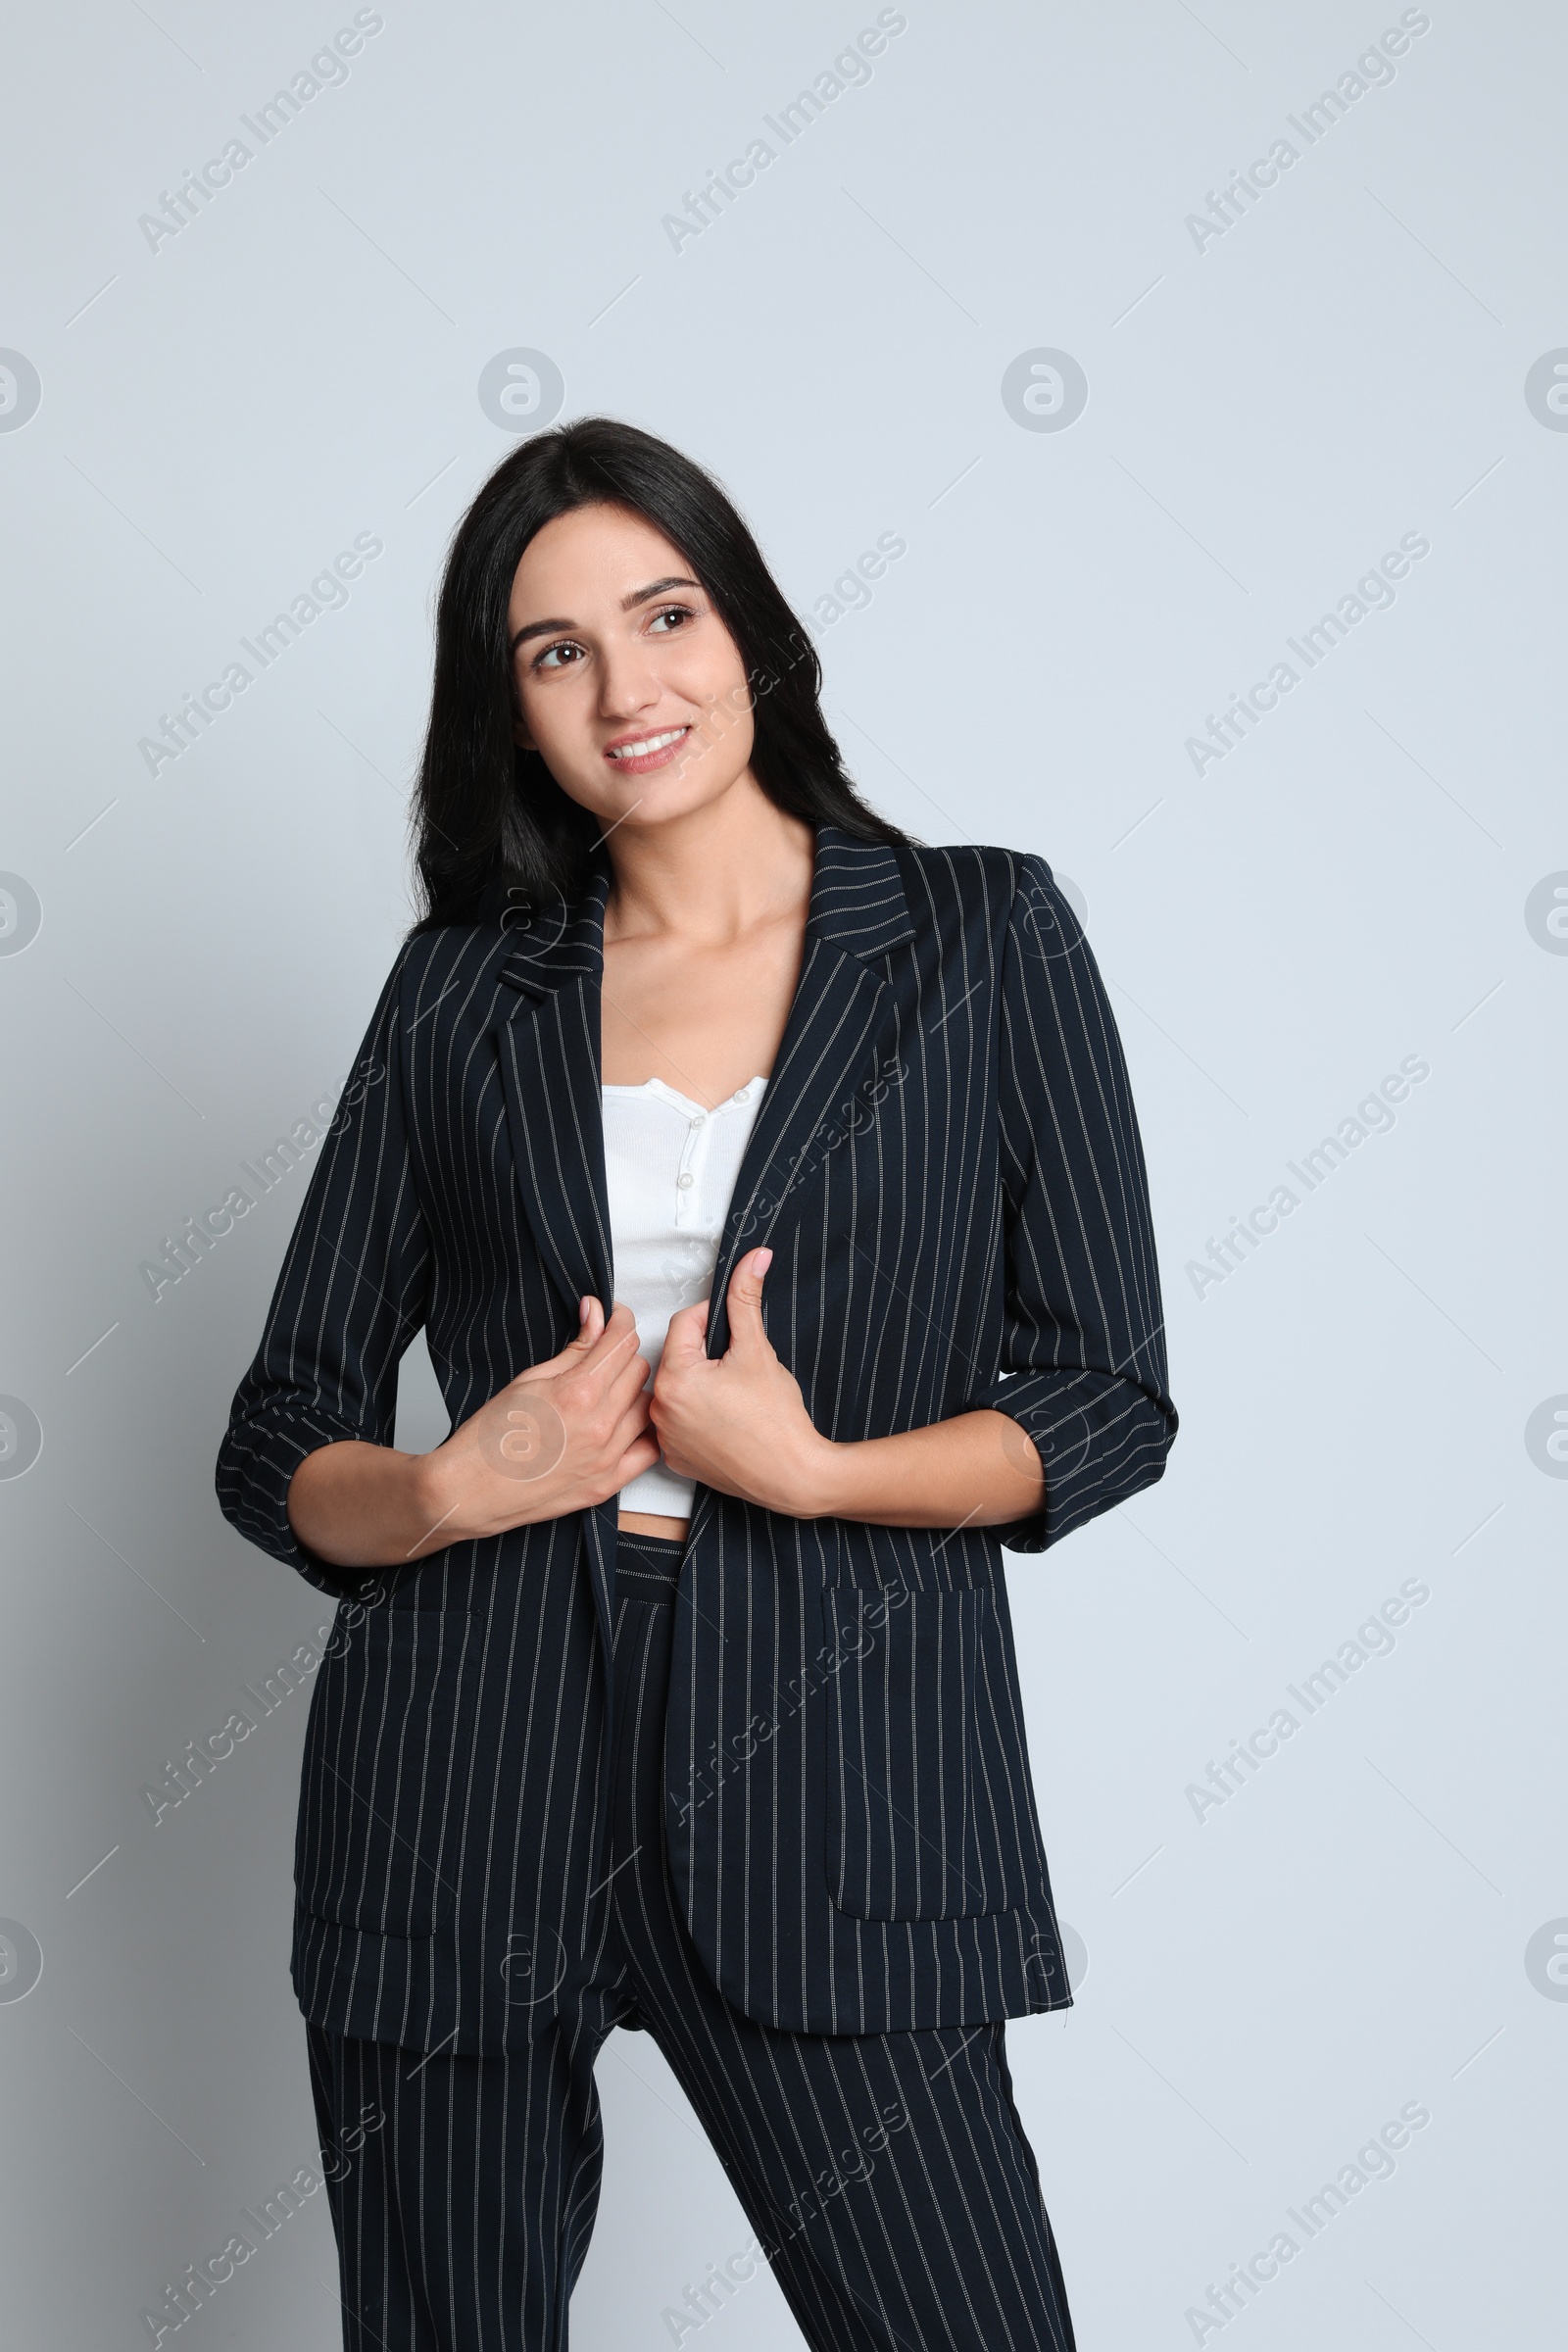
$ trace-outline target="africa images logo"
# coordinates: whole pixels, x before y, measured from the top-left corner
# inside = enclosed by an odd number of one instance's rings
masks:
[[[1525,1950],[1525,1968],[1532,1985],[1546,1998],[1555,2001],[1568,2001],[1568,1917],[1546,1921],[1531,1937]]]
[[[42,1972],[43,1958],[40,1946],[28,1928],[16,1920],[0,1919],[0,2003],[23,1999],[34,1987]]]
[[[1018,354],[1004,372],[1001,387],[1002,402],[1014,422],[1032,432],[1055,432],[1070,426],[1085,412],[1090,387],[1083,368],[1070,354],[1053,347],[1035,347]]]
[[[25,425],[38,409],[41,399],[41,383],[37,370],[25,356],[12,349],[0,348],[0,432],[14,431]]]
[[[516,347],[497,353],[482,368],[477,385],[478,402],[487,418],[503,430],[521,435],[547,427],[559,415],[565,398],[564,378],[559,367],[546,353],[527,347]]]

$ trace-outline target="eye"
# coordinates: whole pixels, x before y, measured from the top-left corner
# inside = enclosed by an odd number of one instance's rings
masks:
[[[546,647],[531,662],[530,667],[536,670],[571,664],[558,663],[554,658],[558,655],[579,655],[583,650],[573,642],[563,640]]]
[[[683,605],[675,604],[660,608],[650,621],[650,630],[662,620],[673,619],[678,622],[692,619],[696,617],[692,609]]]

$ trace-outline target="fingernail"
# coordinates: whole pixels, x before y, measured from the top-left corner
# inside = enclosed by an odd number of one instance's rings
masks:
[[[589,1297],[585,1295],[579,1299],[579,1325],[585,1323],[588,1318],[591,1302]]]
[[[754,1270],[760,1275],[765,1272],[771,1261],[773,1253],[770,1248],[764,1248],[758,1250],[754,1259]]]

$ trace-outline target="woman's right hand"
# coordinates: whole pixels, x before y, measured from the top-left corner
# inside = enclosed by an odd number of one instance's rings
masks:
[[[585,1298],[582,1330],[554,1357],[523,1371],[455,1430],[423,1462],[425,1497],[432,1521],[430,1536],[443,1544],[494,1536],[514,1528],[602,1503],[658,1460],[660,1447],[650,1420],[647,1361],[637,1351],[637,1330],[630,1308],[617,1301],[607,1323],[600,1300]]]
[[[429,1453],[416,1454],[354,1439],[332,1442],[306,1454],[292,1476],[286,1504],[297,1540],[328,1563],[355,1568],[402,1565],[465,1540],[479,1539],[602,1503],[660,1458],[649,1411],[647,1360],[638,1353],[636,1324],[629,1308],[617,1302],[607,1323],[600,1300],[587,1298],[580,1334],[555,1356],[520,1373]]]

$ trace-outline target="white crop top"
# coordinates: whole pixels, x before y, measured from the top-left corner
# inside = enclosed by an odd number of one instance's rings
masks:
[[[767,1080],[758,1075],[736,1094],[709,1110],[655,1077],[639,1086],[602,1086],[604,1135],[615,1298],[627,1304],[636,1319],[639,1352],[657,1371],[673,1312],[708,1298],[722,1231],[740,1163]],[[662,1458],[630,1482],[615,1498],[621,1510],[688,1519],[695,1482],[673,1475]]]

